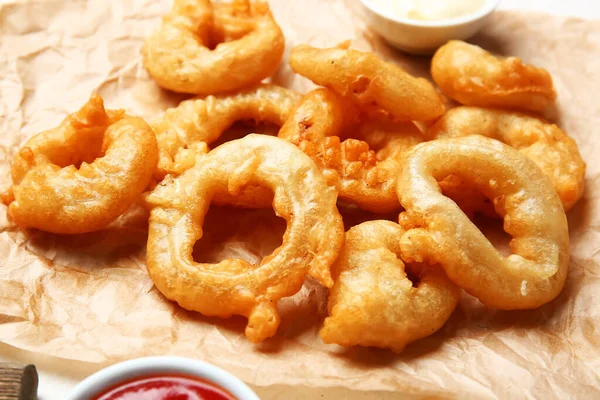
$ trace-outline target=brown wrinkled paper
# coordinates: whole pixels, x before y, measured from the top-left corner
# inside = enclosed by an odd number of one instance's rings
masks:
[[[197,358],[223,367],[254,386],[263,398],[363,398],[377,390],[377,398],[392,398],[393,394],[421,396],[496,398],[598,398],[600,394],[600,192],[597,130],[600,124],[600,22],[527,13],[496,12],[487,27],[473,41],[499,53],[520,56],[551,71],[559,94],[558,107],[550,116],[575,138],[588,165],[585,196],[569,214],[572,248],[569,278],[560,298],[535,311],[510,312],[487,310],[467,295],[443,330],[408,347],[403,354],[364,348],[344,349],[322,343],[317,334],[326,313],[327,290],[310,281],[298,295],[281,301],[282,325],[276,337],[257,346],[244,339],[244,318],[221,320],[186,311],[165,300],[155,288],[144,270],[147,213],[135,208],[105,231],[72,237],[17,230],[6,218],[6,208],[0,205],[0,341],[18,348],[72,360],[72,368],[94,369],[124,359],[152,355],[178,355]],[[0,191],[9,188],[11,156],[28,136],[57,125],[66,114],[79,108],[94,90],[100,92],[109,108],[122,108],[151,120],[184,97],[158,89],[142,67],[139,46],[170,6],[170,0],[76,1],[37,0],[0,5]],[[430,60],[405,56],[390,48],[365,27],[355,0],[324,0],[294,1],[272,0],[272,9],[286,36],[288,49],[299,42],[328,47],[349,38],[357,48],[373,50],[384,58],[394,60],[414,74],[425,74]],[[196,253],[204,262],[233,256],[255,261],[278,245],[285,224],[269,210],[242,211],[212,207],[206,225],[206,237],[197,245]],[[285,61],[272,81],[305,92],[310,86],[305,79],[294,75]]]

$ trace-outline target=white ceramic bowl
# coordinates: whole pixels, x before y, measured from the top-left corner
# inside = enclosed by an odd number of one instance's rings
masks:
[[[66,400],[87,400],[104,392],[108,389],[124,382],[150,375],[173,374],[181,374],[200,378],[226,390],[239,400],[260,400],[258,396],[245,384],[239,379],[222,369],[204,362],[178,357],[147,357],[127,361],[110,366],[90,376],[78,384],[68,396]]]
[[[480,10],[468,16],[438,21],[421,21],[393,16],[378,9],[371,0],[360,0],[367,16],[367,24],[394,47],[406,52],[416,54],[432,54],[436,49],[450,40],[465,40],[472,36],[483,27],[487,19],[499,4],[500,0],[487,0]]]

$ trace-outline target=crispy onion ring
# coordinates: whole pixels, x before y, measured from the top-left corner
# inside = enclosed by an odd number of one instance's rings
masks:
[[[430,82],[425,79],[413,77],[398,66],[378,59],[375,54],[337,47],[337,48],[320,49],[305,45],[298,45],[293,48],[290,57],[290,66],[297,73],[308,78],[316,84],[330,88],[339,94],[350,99],[362,109],[368,111],[377,111],[384,110],[397,120],[430,120],[440,116],[444,113],[444,105],[440,96]]]
[[[147,255],[147,267],[149,275],[162,293],[185,308],[211,316],[227,317],[236,314],[248,317],[246,336],[255,343],[275,334],[280,320],[276,304],[280,298],[292,295],[300,289],[308,273],[326,286],[332,287],[330,268],[343,244],[344,233],[342,219],[336,207],[337,192],[327,185],[323,177],[313,162],[295,146],[283,140],[269,136],[252,134],[241,139],[225,143],[204,156],[195,166],[173,180],[167,178],[146,199],[151,209]],[[199,264],[192,261],[192,250],[195,242],[201,238],[203,219],[215,194],[223,191],[235,196],[247,184],[260,184],[268,187],[274,192],[273,209],[289,223],[283,239],[283,244],[256,267],[240,259],[229,259],[216,264]]]
[[[277,69],[282,59],[285,43],[282,31],[272,16],[267,3],[253,1],[246,10],[254,19],[254,25],[252,30],[238,39],[220,43],[212,50],[208,47],[212,42],[214,18],[213,8],[210,0],[175,0],[171,12],[163,17],[161,26],[147,38],[142,51],[145,66],[151,76],[162,87],[179,92],[205,95],[231,91],[255,84],[272,75]],[[247,2],[236,1],[242,4],[236,8],[242,13]]]
[[[366,142],[354,139],[347,139],[341,142],[338,136],[331,136],[320,142],[302,141],[298,144],[299,148],[309,156],[323,172],[330,184],[338,188],[341,200],[359,207],[364,210],[379,213],[385,213],[399,209],[399,203],[397,197],[393,195],[395,191],[395,179],[398,169],[398,164],[392,159],[378,161],[375,153],[371,150]]]
[[[329,136],[341,136],[345,130],[350,129],[360,121],[360,111],[350,102],[330,89],[324,88],[320,88],[312,91],[303,96],[278,133],[278,137],[285,139],[294,143],[298,143],[302,140],[309,140],[313,142],[318,142]]]
[[[438,49],[432,59],[431,66],[431,75],[444,94],[462,104],[476,106],[507,108],[535,111],[542,111],[552,104],[556,98],[556,92],[554,88],[551,75],[545,69],[522,63],[522,59],[515,57],[499,58],[476,46],[460,41],[453,40]]]
[[[337,260],[332,268],[332,272],[335,282],[330,291],[328,306],[329,314],[320,333],[323,340],[327,343],[333,343],[345,346],[372,346],[392,349],[396,352],[401,352],[407,344],[430,335],[439,330],[448,319],[455,308],[459,299],[460,291],[446,276],[443,270],[433,267],[426,267],[419,271],[419,284],[415,288],[405,273],[405,265],[400,258],[400,238],[404,232],[400,226],[392,222],[379,220],[366,222],[351,228],[346,234],[345,244]],[[415,268],[407,264],[408,269]]]
[[[271,84],[259,84],[259,85],[234,93],[192,99],[181,102],[177,107],[167,110],[163,116],[150,124],[157,135],[160,152],[159,165],[155,175],[156,180],[162,180],[166,174],[178,175],[192,166],[198,153],[205,153],[207,149],[202,142],[209,144],[218,139],[224,131],[237,121],[242,120],[249,120],[257,122],[269,122],[281,126],[294,109],[300,97],[296,92]]]
[[[399,204],[395,191],[395,181],[398,165],[393,159],[378,162],[376,155],[364,141],[353,139],[340,140],[340,135],[357,121],[356,109],[342,97],[329,89],[321,88],[308,93],[301,101],[294,112],[281,128],[278,136],[294,143],[310,156],[319,167],[330,184],[338,188],[340,199],[356,205],[366,210],[377,212],[388,212],[399,208]]]
[[[11,194],[8,198],[8,214],[17,225],[57,233],[71,234],[89,232],[103,228],[124,212],[137,200],[150,181],[157,164],[158,154],[156,138],[150,127],[140,118],[127,116],[123,110],[105,111],[101,96],[94,95],[79,111],[68,116],[58,127],[40,133],[28,140],[15,157],[12,166],[12,181]]]
[[[516,150],[498,141],[480,136],[469,136],[460,138],[442,139],[419,144],[403,161],[397,189],[400,201],[406,210],[400,216],[400,224],[406,231],[400,241],[403,259],[409,262],[424,262],[441,265],[451,280],[488,306],[503,309],[529,309],[538,307],[554,299],[562,290],[567,275],[569,259],[569,236],[566,217],[561,203],[549,180],[532,161]],[[504,230],[513,237],[510,243],[513,254],[504,258],[458,207],[455,203],[441,194],[437,181],[451,173],[474,186],[493,200],[496,210],[504,219]]]
[[[458,107],[449,111],[428,130],[427,135],[432,138],[456,137],[477,134],[496,139],[520,151],[535,163],[548,177],[554,186],[563,204],[565,210],[569,210],[582,196],[584,189],[584,180],[586,165],[581,156],[576,142],[557,126],[541,119],[520,113],[473,107]]]

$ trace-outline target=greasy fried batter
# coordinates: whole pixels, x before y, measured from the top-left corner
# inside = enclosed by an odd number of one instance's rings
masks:
[[[255,84],[272,75],[277,69],[282,58],[285,45],[283,33],[271,14],[267,3],[259,2],[237,1],[217,19],[216,30],[213,6],[210,0],[175,0],[170,13],[164,16],[160,27],[148,37],[142,50],[144,65],[152,77],[162,87],[179,92],[206,95],[236,90]],[[244,21],[237,32],[232,27],[230,16],[237,16],[241,14],[253,19],[252,29],[242,36],[238,37],[248,29],[248,20]],[[232,39],[231,41],[215,43],[215,39]],[[208,47],[217,44],[214,49]]]
[[[406,231],[400,240],[402,260],[439,264],[453,282],[488,306],[503,309],[529,309],[538,307],[554,299],[561,292],[567,275],[569,260],[569,236],[566,217],[561,203],[550,181],[535,164],[520,152],[496,140],[474,135],[465,137],[434,140],[418,145],[403,160],[397,186],[398,197],[405,210],[400,216],[400,224]],[[498,214],[504,218],[504,230],[512,236],[510,244],[513,254],[505,258],[458,207],[455,203],[441,194],[437,181],[451,174],[457,176],[492,199]]]
[[[431,66],[431,75],[444,94],[462,104],[476,106],[507,108],[535,111],[541,111],[545,109],[555,101],[556,95],[551,76],[545,69],[531,65],[524,64],[520,58],[514,57],[500,58],[493,55],[479,47],[460,41],[453,40],[438,49],[432,59]]]
[[[380,213],[384,213],[400,209],[397,196],[394,196],[398,169],[398,163],[392,159],[378,161],[375,153],[371,150],[366,142],[354,139],[347,139],[342,141],[336,136],[326,138],[321,142],[302,141],[298,145],[320,168],[330,184],[334,185],[339,189],[340,199],[358,206],[364,210]]]
[[[360,119],[360,110],[352,103],[330,89],[324,88],[319,88],[308,93],[298,102],[297,106],[286,121],[278,133],[278,137],[282,138],[294,143],[298,143],[302,140],[308,140],[314,142],[320,141],[329,136],[340,136],[344,134],[346,130],[353,129]]]
[[[140,118],[127,116],[123,110],[105,111],[102,99],[95,94],[79,111],[68,116],[58,127],[40,133],[28,140],[14,158],[12,169],[13,185],[8,199],[10,203],[8,212],[12,220],[21,227],[31,227],[50,232],[71,234],[95,231],[107,225],[129,208],[138,198],[150,181],[157,164],[158,150],[155,136],[150,127]]]
[[[352,129],[358,119],[358,112],[347,100],[329,89],[323,88],[308,93],[300,102],[297,108],[281,128],[278,136],[291,141],[308,154],[319,167],[330,184],[338,188],[340,199],[356,205],[366,210],[377,212],[385,212],[398,209],[399,204],[395,191],[395,180],[397,173],[397,165],[393,158],[378,162],[376,155],[366,142],[352,138],[341,141],[339,136],[346,130]]]
[[[411,121],[396,121],[385,115],[364,115],[348,100],[326,87],[310,91],[299,103],[297,108],[286,121],[278,135],[299,146],[319,167],[330,184],[338,189],[340,198],[343,202],[355,205],[370,212],[385,213],[401,209],[396,192],[396,181],[399,167],[398,163],[411,148],[427,139],[426,135]],[[471,217],[476,211],[492,217],[496,215],[488,199],[478,191],[472,189],[453,176],[449,176],[440,183],[444,193],[457,202],[463,210]]]
[[[330,274],[330,268],[343,244],[344,233],[342,219],[336,207],[337,192],[327,184],[313,162],[295,146],[282,139],[261,135],[252,134],[241,139],[225,143],[206,155],[190,169],[175,179],[167,178],[145,199],[151,209],[147,255],[147,267],[149,275],[162,293],[185,308],[207,315],[226,318],[236,314],[249,317],[245,335],[255,343],[275,334],[279,324],[277,302],[280,298],[293,295],[301,288],[307,273],[329,287],[333,284]],[[235,197],[246,185],[259,185],[269,187],[274,192],[273,207],[277,215],[285,219],[288,225],[281,246],[257,266],[238,259],[228,259],[216,264],[202,264],[192,261],[192,250],[195,242],[202,237],[203,219],[215,194],[223,192]]]
[[[408,151],[418,144],[428,140],[427,136],[412,122],[396,122],[384,116],[376,118],[370,118],[362,122],[353,136],[367,143],[370,149],[376,152],[376,157],[378,161],[390,159],[400,163]],[[442,180],[440,184],[443,193],[454,200],[466,214],[472,217],[476,212],[493,218],[497,217],[492,204],[485,196],[456,177],[451,175]],[[386,199],[390,207],[383,207],[384,212],[390,211],[393,203],[394,210],[400,208],[395,191],[385,191],[380,194],[382,200]],[[377,208],[381,207],[381,202],[373,204]],[[389,179],[396,180],[397,173]]]
[[[519,113],[490,109],[471,107],[458,107],[449,111],[428,130],[427,135],[432,138],[454,137],[472,135],[481,135],[496,139],[518,150],[529,158],[543,171],[553,184],[563,204],[565,210],[569,210],[582,196],[584,188],[584,180],[586,165],[581,156],[575,141],[555,125],[538,118]]]
[[[202,153],[206,151],[203,142],[209,144],[218,139],[221,134],[235,122],[241,120],[257,122],[269,122],[281,126],[294,109],[300,97],[296,92],[271,84],[261,84],[256,86],[234,93],[192,99],[181,102],[177,107],[167,110],[163,116],[150,124],[157,135],[160,152],[159,165],[155,175],[156,180],[160,180],[167,174],[178,175],[193,165],[196,153]]]
[[[335,282],[330,292],[328,307],[329,314],[320,333],[325,343],[334,343],[345,346],[372,346],[392,349],[396,352],[401,352],[408,343],[430,335],[439,330],[448,319],[457,305],[460,291],[446,276],[442,269],[434,267],[425,267],[418,272],[419,281],[415,288],[405,272],[405,266],[400,257],[400,239],[404,231],[397,223],[381,220],[365,222],[350,229],[346,234],[345,244],[336,262],[332,268],[332,274]],[[405,265],[410,270],[412,265]]]
[[[255,27],[255,17],[252,12],[252,6],[250,0],[234,0],[231,2],[222,2],[220,1],[212,3],[214,15],[213,24],[211,34],[211,44],[216,45],[220,43],[227,42],[239,39],[251,32]]]
[[[397,161],[403,158],[405,153],[416,145],[426,140],[426,138],[422,131],[411,121],[399,122],[391,119],[385,115],[367,119],[361,122],[356,131],[352,133],[352,137],[365,141],[376,154],[378,160],[393,159]]]
[[[290,65],[293,70],[319,85],[330,88],[339,94],[348,98],[365,111],[376,111],[384,110],[397,120],[430,120],[440,116],[444,113],[444,105],[440,96],[436,91],[433,85],[425,79],[413,77],[398,66],[381,60],[374,54],[340,47],[324,49],[315,48],[308,45],[298,45],[293,48],[290,57]]]

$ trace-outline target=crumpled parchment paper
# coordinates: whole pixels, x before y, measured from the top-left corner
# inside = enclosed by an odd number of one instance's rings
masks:
[[[569,214],[572,248],[569,278],[561,297],[538,310],[515,312],[487,310],[467,295],[443,330],[410,346],[403,354],[363,348],[344,349],[322,343],[317,334],[326,312],[327,290],[310,281],[298,295],[281,301],[282,324],[277,337],[257,346],[247,341],[243,336],[244,318],[221,320],[186,311],[163,299],[144,271],[146,212],[136,207],[106,230],[85,235],[65,236],[19,231],[6,220],[6,208],[0,205],[0,341],[30,351],[100,365],[141,356],[171,354],[197,358],[219,365],[260,389],[265,398],[314,398],[323,393],[335,394],[329,398],[364,398],[366,391],[377,391],[379,399],[388,391],[419,397],[536,398],[600,398],[600,197],[598,137],[595,131],[600,124],[600,22],[527,13],[496,12],[489,24],[473,41],[499,53],[520,56],[551,71],[559,94],[559,104],[550,116],[575,138],[588,165],[585,196]],[[10,157],[27,137],[58,124],[63,117],[83,104],[94,90],[100,92],[109,108],[123,108],[150,120],[185,97],[160,90],[143,70],[140,54],[141,42],[171,5],[169,0],[78,1],[38,0],[0,4],[0,191],[10,186]],[[290,47],[301,42],[326,47],[351,38],[356,48],[373,50],[386,59],[392,59],[416,75],[426,75],[429,59],[403,56],[369,32],[360,17],[361,10],[354,0],[322,0],[294,1],[275,0],[270,2]],[[285,223],[268,210],[243,211],[212,207],[206,225],[206,236],[197,246],[196,253],[207,261],[233,256],[255,261],[278,246]],[[285,61],[272,81],[305,92],[311,85],[304,79],[293,74]]]

